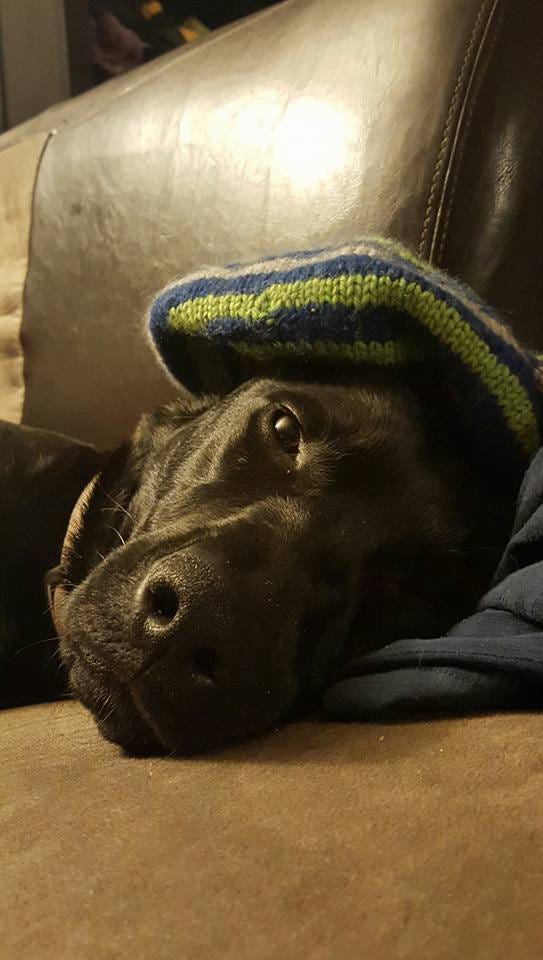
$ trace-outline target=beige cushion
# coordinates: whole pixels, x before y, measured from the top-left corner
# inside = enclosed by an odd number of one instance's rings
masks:
[[[24,399],[23,357],[20,335],[23,311],[23,296],[28,266],[33,192],[41,156],[48,138],[47,134],[40,133],[10,148],[0,152],[0,419],[16,422],[21,421]]]
[[[1,810],[0,843],[2,957],[6,960],[111,960],[130,956],[131,960],[276,960],[392,960],[539,960],[543,938],[543,716],[504,716],[386,727],[305,722],[214,756],[192,760],[126,759],[100,739],[89,716],[76,703],[66,702],[11,711],[0,715]]]

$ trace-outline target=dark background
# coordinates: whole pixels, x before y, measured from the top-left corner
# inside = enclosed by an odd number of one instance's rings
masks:
[[[89,89],[188,42],[178,29],[190,18],[197,18],[204,34],[274,4],[275,0],[160,0],[161,11],[153,16],[143,14],[142,7],[157,9],[157,4],[143,3],[137,0],[8,0],[0,0],[0,130],[8,129],[34,116],[50,106]],[[112,36],[113,17],[120,26],[117,36]]]

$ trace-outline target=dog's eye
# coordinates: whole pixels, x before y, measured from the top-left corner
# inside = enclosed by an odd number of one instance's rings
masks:
[[[298,453],[301,436],[301,427],[296,417],[290,411],[284,410],[278,410],[273,414],[272,423],[274,432],[284,450],[292,456],[294,456]]]

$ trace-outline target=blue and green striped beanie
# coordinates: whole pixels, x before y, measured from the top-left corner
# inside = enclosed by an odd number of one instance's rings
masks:
[[[360,367],[367,364],[395,367],[422,363],[446,384],[453,403],[445,418],[461,413],[483,458],[524,468],[540,446],[543,421],[543,374],[539,360],[518,342],[509,327],[468,288],[413,256],[409,251],[390,241],[369,239],[332,249],[319,249],[202,271],[171,284],[155,299],[150,312],[150,333],[157,352],[173,376],[192,391],[225,393],[249,377],[268,372],[271,365],[294,360]]]

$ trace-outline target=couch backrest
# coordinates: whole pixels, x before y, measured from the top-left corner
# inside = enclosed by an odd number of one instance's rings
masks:
[[[210,36],[204,44],[170,55],[53,110],[0,139],[0,146],[17,151],[31,138],[51,132],[36,175],[29,263],[21,330],[25,367],[24,422],[62,430],[105,446],[116,442],[128,432],[141,411],[168,397],[172,388],[151,355],[142,331],[142,316],[153,293],[174,277],[202,265],[352,239],[369,232],[395,237],[465,280],[498,309],[532,345],[543,347],[543,284],[540,200],[543,184],[543,127],[539,101],[543,83],[543,5],[537,0],[293,0]]]

